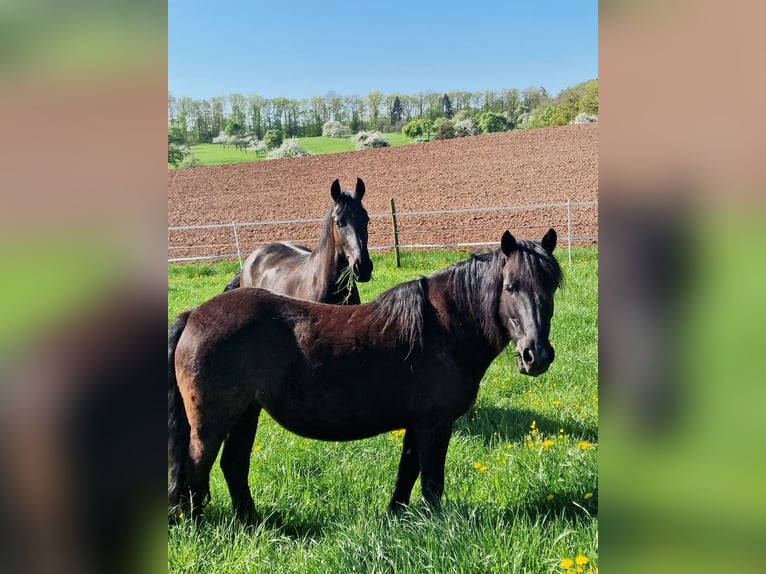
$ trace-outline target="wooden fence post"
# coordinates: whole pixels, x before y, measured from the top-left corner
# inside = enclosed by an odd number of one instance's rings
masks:
[[[395,254],[395,259],[396,267],[400,269],[400,258],[398,238],[398,230],[397,225],[395,205],[394,198],[391,198],[390,202],[391,210],[392,223],[394,248]]]

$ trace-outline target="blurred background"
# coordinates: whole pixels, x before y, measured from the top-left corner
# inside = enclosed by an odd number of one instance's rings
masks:
[[[758,61],[765,48],[761,28],[766,8],[755,1],[676,1],[666,2],[601,2],[599,14],[600,121],[599,186],[601,197],[599,294],[600,468],[600,567],[611,572],[694,572],[762,571],[760,544],[766,531],[766,491],[760,486],[766,465],[766,431],[761,418],[766,401],[764,363],[765,185],[766,120],[760,110],[766,77]]]
[[[0,570],[7,572],[165,571],[166,531],[163,470],[166,274],[166,5],[146,2],[67,2],[6,0],[0,7],[0,106],[4,136],[0,141],[0,457]],[[764,390],[764,205],[766,122],[763,106],[766,7],[752,0],[623,1],[600,4],[600,386],[601,403],[600,567],[611,572],[762,571],[759,543],[766,529]]]

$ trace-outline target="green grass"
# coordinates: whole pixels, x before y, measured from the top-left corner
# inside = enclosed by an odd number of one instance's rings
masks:
[[[419,500],[419,482],[413,491],[411,510],[400,519],[388,520],[384,511],[392,490],[402,437],[392,432],[367,440],[342,443],[313,441],[288,433],[263,413],[254,448],[249,482],[261,520],[253,527],[244,527],[232,520],[231,501],[218,464],[211,475],[212,500],[201,523],[186,521],[169,528],[168,571],[214,573],[256,571],[295,572],[566,572],[560,561],[582,555],[589,560],[584,572],[598,566],[598,541],[597,248],[575,248],[570,266],[563,251],[558,254],[566,275],[566,286],[558,293],[551,337],[557,357],[548,372],[534,379],[517,373],[511,352],[505,352],[488,368],[475,406],[456,422],[447,458],[444,509],[437,515],[429,515]],[[174,266],[169,269],[169,322],[176,311],[194,306],[219,293],[237,269],[237,263],[224,262],[211,265]],[[464,251],[402,252],[402,268],[394,268],[392,254],[374,254],[374,281],[359,286],[363,303],[390,286],[467,258]]]
[[[232,146],[224,147],[218,144],[199,144],[190,147],[191,154],[185,159],[179,167],[189,166],[192,156],[197,165],[215,165],[258,161],[265,160],[266,153],[257,154],[236,149]],[[356,149],[350,138],[332,138],[319,136],[315,137],[298,138],[300,145],[307,151],[314,155],[320,155],[352,151]],[[393,146],[405,145],[411,143],[411,139],[398,132],[383,134]],[[169,165],[170,170],[174,167]]]

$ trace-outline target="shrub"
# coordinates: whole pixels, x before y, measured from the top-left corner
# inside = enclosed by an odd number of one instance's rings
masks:
[[[253,138],[245,151],[249,152],[253,152],[257,154],[263,152],[267,151],[267,147],[265,143],[257,138],[253,137]]]
[[[328,121],[323,124],[322,129],[322,136],[327,137],[342,138],[348,135],[348,129],[344,125],[337,121]]]
[[[471,118],[467,118],[455,122],[453,128],[454,126],[454,133],[455,137],[463,137],[476,135],[479,133],[479,129]]]
[[[310,153],[303,149],[295,138],[293,138],[283,143],[277,148],[273,149],[267,154],[266,159],[278,159],[294,157],[302,157],[311,155]]]
[[[168,163],[176,167],[177,167],[189,153],[189,149],[187,146],[174,143],[168,143]]]
[[[357,150],[374,148],[387,147],[391,145],[389,141],[380,131],[359,131],[352,139]]]
[[[447,121],[440,122],[437,129],[437,132],[434,139],[438,140],[447,139],[451,139],[456,137],[454,125],[453,121],[445,120]]]
[[[594,115],[584,112],[580,112],[574,119],[569,122],[571,124],[579,124],[596,122],[598,121],[598,117]]]

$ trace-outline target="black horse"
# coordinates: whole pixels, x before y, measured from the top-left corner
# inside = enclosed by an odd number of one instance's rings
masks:
[[[549,341],[550,322],[554,311],[554,294],[563,276],[553,254],[557,235],[551,228],[539,242],[516,240],[506,230],[499,250],[476,256],[423,278],[395,286],[363,306],[329,306],[285,297],[260,289],[242,289],[224,293],[176,318],[169,331],[169,511],[173,516],[191,506],[196,513],[208,495],[209,473],[223,442],[222,468],[237,516],[251,516],[255,508],[248,486],[250,456],[261,408],[289,431],[309,438],[334,441],[362,439],[395,429],[406,428],[397,479],[389,510],[395,512],[408,503],[415,480],[420,473],[424,501],[438,506],[443,492],[445,459],[454,421],[475,402],[481,380],[490,363],[512,340],[516,346],[516,366],[521,373],[536,376],[546,371],[555,356]]]
[[[251,253],[240,270],[223,291],[227,291],[241,287],[259,287],[296,298],[331,304],[360,304],[360,298],[355,282],[369,282],[373,267],[367,248],[367,230],[369,217],[361,202],[365,192],[365,184],[358,177],[355,191],[342,191],[337,178],[331,185],[332,202],[325,217],[322,234],[317,247],[313,252],[306,247],[292,243],[282,242],[266,244]]]

